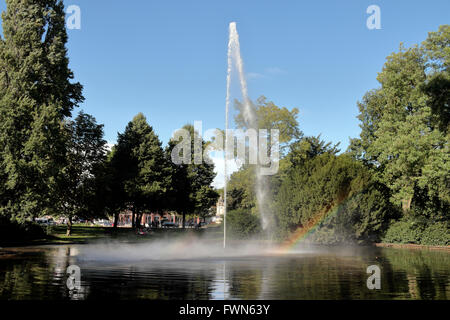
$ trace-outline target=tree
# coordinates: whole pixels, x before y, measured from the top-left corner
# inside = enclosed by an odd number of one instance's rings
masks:
[[[360,114],[356,117],[359,118],[361,131],[359,139],[350,139],[350,145],[347,151],[357,159],[363,161],[365,164],[379,166],[378,157],[378,153],[371,148],[373,142],[376,138],[375,133],[379,128],[379,121],[380,121],[385,103],[385,98],[381,89],[371,90],[365,94],[361,102],[358,102],[358,107]]]
[[[350,240],[365,241],[375,239],[380,232],[384,230],[391,211],[387,199],[389,195],[387,189],[373,179],[369,170],[361,163],[344,154],[337,156],[332,152],[326,152],[304,159],[302,163],[291,167],[288,174],[282,181],[279,191],[276,196],[276,215],[278,223],[278,234],[280,238],[285,238],[300,228],[308,232],[316,230],[316,234],[310,240],[323,243],[345,242]]]
[[[164,202],[163,198],[171,183],[171,179],[170,168],[158,137],[142,113],[138,113],[128,124],[123,134],[119,134],[117,143],[111,163],[117,176],[117,180],[123,191],[126,196],[126,202],[131,209],[133,214],[133,228],[139,228],[142,215],[145,211],[161,211],[164,207]]]
[[[261,226],[261,222],[259,218],[255,215],[244,209],[237,209],[235,210],[230,210],[227,214],[227,234],[236,239],[248,239],[257,236],[262,230]]]
[[[298,141],[302,138],[303,134],[299,128],[299,124],[297,118],[299,112],[297,108],[290,110],[285,107],[280,107],[271,101],[267,101],[266,97],[262,96],[257,99],[255,103],[251,103],[251,107],[256,116],[258,129],[264,129],[268,130],[268,140],[271,141],[270,130],[275,129],[279,130],[279,138],[281,157],[284,157],[293,141]],[[243,165],[240,169],[231,176],[229,182],[228,202],[227,206],[232,209],[239,209],[241,208],[256,211],[255,166],[251,165]],[[236,125],[241,129],[247,130],[251,128],[250,124],[246,123],[244,116],[244,105],[240,102],[235,100],[235,107],[239,112],[235,118]],[[272,190],[276,189],[276,185],[279,184],[279,174],[271,177],[261,177],[263,185],[271,185]],[[280,160],[280,171],[283,171],[287,161]]]
[[[249,165],[245,165],[237,171],[232,174],[228,182],[228,189],[227,206],[230,210],[243,209],[250,211],[256,206],[255,181],[255,168]]]
[[[183,229],[185,226],[186,214],[195,214],[201,216],[205,216],[211,207],[216,203],[219,196],[211,185],[215,177],[214,165],[207,155],[203,157],[202,163],[195,163],[194,158],[194,153],[192,153],[185,158],[189,159],[188,163],[177,164],[172,162],[171,166],[173,179],[172,188],[168,195],[168,199],[170,202],[167,207],[182,214],[183,216]],[[192,125],[188,124],[181,128],[189,133],[188,138],[191,140],[187,142],[190,146],[190,150],[194,150],[197,143],[201,148],[201,152],[203,155],[208,145],[202,138]],[[171,157],[177,144],[183,143],[183,139],[181,136],[179,140],[171,139],[167,149],[167,157]],[[187,153],[187,150],[182,151]]]
[[[297,166],[301,165],[305,161],[311,159],[322,154],[327,153],[335,155],[341,151],[338,149],[339,143],[334,145],[330,142],[327,143],[323,140],[321,140],[321,135],[317,136],[311,136],[303,137],[293,143],[289,146],[290,151],[286,158],[290,166]]]
[[[120,212],[127,209],[127,194],[124,187],[122,179],[123,179],[119,162],[116,154],[117,146],[113,146],[111,151],[107,155],[106,160],[101,170],[101,177],[104,195],[103,196],[105,208],[106,212],[114,218],[113,225],[114,229],[117,229]]]
[[[96,179],[100,178],[102,166],[106,156],[106,142],[103,138],[103,125],[97,124],[94,117],[81,111],[74,121],[68,121],[66,127],[68,136],[66,148],[67,152],[64,163],[65,165],[57,180],[58,188],[58,210],[54,213],[63,215],[67,220],[67,236],[71,236],[72,224],[72,220],[74,216],[89,218],[103,215],[103,211],[100,205],[103,198],[98,196],[102,186],[96,185]]]
[[[367,94],[359,105],[362,132],[359,139],[352,140],[350,150],[356,157],[371,165],[382,183],[386,184],[392,192],[392,203],[401,205],[405,212],[409,211],[414,200],[419,203],[424,189],[428,197],[436,197],[447,204],[450,200],[450,168],[449,137],[447,132],[448,122],[448,69],[449,59],[448,44],[450,40],[448,26],[444,26],[436,33],[431,33],[421,48],[417,46],[407,49],[401,46],[400,51],[389,56],[378,79],[382,87]]]
[[[281,146],[281,150],[282,152],[293,139],[298,139],[302,136],[302,132],[299,129],[297,118],[299,111],[297,108],[293,108],[290,112],[286,107],[278,107],[271,101],[267,101],[267,97],[261,96],[256,101],[256,103],[251,103],[251,107],[256,115],[257,121],[257,129],[267,129],[270,136],[270,130],[275,129],[279,129],[279,142]],[[242,103],[238,101],[235,101],[235,107],[239,112],[235,118],[236,125],[242,129],[250,129],[250,125],[245,121],[244,114],[244,107]]]
[[[449,133],[450,117],[450,25],[442,25],[437,32],[430,32],[427,39],[422,44],[427,60],[426,67],[432,70],[428,73],[428,80],[424,87],[424,91],[429,97],[430,101],[429,101],[433,114],[436,115],[434,124],[438,126],[440,130],[447,134]]]
[[[65,131],[64,120],[71,115],[71,111],[83,101],[82,86],[78,83],[72,83],[73,73],[68,67],[67,51],[65,47],[67,39],[63,1],[49,0],[6,0],[7,10],[2,14],[4,38],[0,40],[0,120],[0,175],[2,187],[0,187],[0,213],[20,221],[35,217],[53,209],[56,202],[57,177],[63,168],[67,135]]]

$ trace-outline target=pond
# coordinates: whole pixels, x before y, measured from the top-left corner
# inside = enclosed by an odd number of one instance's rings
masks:
[[[115,250],[114,246],[106,249],[89,245],[65,245],[0,249],[0,300],[78,300],[107,299],[111,300],[136,299],[271,299],[279,300],[294,299],[450,299],[450,252],[441,251],[362,247],[336,248],[307,247],[286,253],[272,253],[256,254],[201,255],[190,257],[151,258],[152,254],[140,256],[141,244],[136,255],[126,255],[133,247],[132,243],[126,248],[118,249],[118,255],[109,255],[107,250]],[[367,266],[377,265],[381,271],[381,289],[370,290],[367,285]],[[81,286],[74,290],[69,290],[66,283],[68,278],[66,271],[71,264],[80,267]]]

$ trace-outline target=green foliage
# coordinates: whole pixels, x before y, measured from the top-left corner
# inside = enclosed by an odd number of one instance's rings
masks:
[[[46,238],[47,233],[44,227],[30,221],[20,222],[15,220],[11,220],[5,217],[0,217],[0,243],[6,243],[21,242],[33,240]]]
[[[66,121],[66,127],[67,139],[66,154],[65,158],[61,160],[64,166],[57,178],[57,187],[58,199],[56,203],[57,207],[52,215],[61,215],[69,219],[69,225],[73,216],[87,218],[92,218],[104,216],[103,203],[101,196],[101,187],[96,183],[100,176],[102,165],[106,157],[106,142],[103,138],[103,125],[97,124],[93,116],[80,112],[78,116],[72,121]]]
[[[136,222],[140,221],[139,217],[143,212],[148,210],[153,211],[163,210],[164,206],[163,198],[169,187],[171,182],[170,168],[160,142],[152,127],[148,124],[144,115],[140,112],[128,124],[123,134],[119,134],[118,142],[112,155],[110,162],[113,169],[112,173],[117,175],[114,179],[117,187],[116,194],[120,195],[121,202],[128,204],[136,215]]]
[[[235,210],[232,210],[227,213],[227,232],[232,238],[239,239],[248,239],[259,235],[261,231],[261,226],[259,217],[257,215],[250,213],[248,210],[239,209]]]
[[[382,239],[383,242],[391,243],[431,245],[442,245],[440,246],[450,245],[450,227],[448,221],[442,221],[433,223],[429,223],[423,220],[410,218],[405,218],[398,221],[394,221],[389,227]]]
[[[434,115],[434,124],[439,126],[439,129],[447,134],[449,133],[450,119],[450,25],[442,25],[437,32],[430,32],[428,37],[422,44],[425,53],[428,59],[426,67],[431,68],[432,72],[429,72],[428,81],[424,86],[424,92],[428,95],[431,108]]]
[[[450,202],[450,166],[449,137],[447,131],[449,114],[448,110],[449,94],[449,49],[448,44],[450,40],[449,26],[441,26],[438,32],[430,33],[428,38],[422,45],[406,49],[401,45],[400,51],[388,57],[382,71],[377,78],[381,85],[379,89],[369,92],[359,104],[361,125],[362,131],[359,139],[352,140],[349,149],[354,156],[373,166],[380,181],[390,187],[392,203],[403,206],[404,211],[410,210],[411,206],[425,190],[429,198],[437,197],[442,202]]]
[[[428,225],[424,230],[422,234],[421,233],[420,243],[424,245],[437,245],[441,246],[446,245],[450,245],[450,229],[449,222],[447,221],[445,222],[440,222],[433,224]]]
[[[57,178],[63,169],[66,150],[66,138],[64,120],[71,116],[71,111],[83,101],[82,86],[78,83],[72,83],[73,73],[68,67],[69,62],[67,56],[64,6],[62,1],[50,0],[7,0],[7,10],[2,15],[3,25],[3,37],[0,41],[0,176],[2,183],[0,189],[0,214],[22,222],[45,213],[54,208],[58,199]]]
[[[229,180],[228,185],[227,207],[231,210],[239,209],[243,209],[250,210],[256,206],[255,183],[255,170],[254,166],[246,165],[239,170],[232,174]]]
[[[330,218],[321,223],[319,227],[308,240],[312,242],[325,244],[348,243],[361,243],[376,242],[380,240],[380,236],[386,228],[388,219],[392,216],[393,210],[390,206],[388,199],[387,191],[385,187],[376,183],[372,183],[365,189],[348,199],[346,199],[330,213]]]
[[[185,219],[186,214],[195,214],[205,218],[210,213],[209,209],[216,204],[219,195],[211,185],[215,177],[214,165],[207,155],[205,155],[205,151],[208,145],[194,129],[192,125],[187,124],[182,129],[188,131],[190,140],[188,143],[192,151],[200,151],[203,155],[203,161],[196,164],[194,152],[191,152],[188,158],[188,163],[176,164],[172,162],[170,164],[171,173],[173,178],[173,182],[166,198],[168,208],[183,214],[183,222]],[[179,144],[186,143],[181,136],[179,140],[170,139],[166,152],[167,158],[170,159],[175,147]],[[196,145],[200,146],[202,150],[196,150]],[[187,150],[182,151],[187,153]]]
[[[294,139],[298,139],[302,136],[302,132],[299,129],[297,118],[299,111],[296,107],[290,111],[285,107],[278,107],[272,101],[267,101],[266,97],[262,96],[257,99],[256,103],[251,103],[251,108],[253,108],[256,115],[257,121],[256,128],[267,129],[270,136],[270,130],[275,129],[279,129],[279,140],[281,147],[281,151],[283,151],[289,142]],[[240,101],[235,101],[235,108],[240,112],[235,116],[235,121],[238,127],[244,129],[252,128],[251,124],[246,123],[244,116],[244,106]]]
[[[383,238],[385,242],[429,244],[448,244],[448,229],[450,198],[450,163],[449,140],[450,58],[450,26],[442,25],[437,32],[431,32],[422,45],[406,49],[401,45],[400,51],[389,56],[385,65],[378,77],[381,87],[367,93],[358,105],[360,112],[361,131],[360,138],[351,140],[349,153],[371,167],[377,180],[384,184],[390,189],[392,202],[398,206],[402,205],[404,215],[403,219],[393,222]]]
[[[338,149],[339,143],[332,145],[331,142],[326,143],[324,140],[321,140],[321,135],[316,136],[311,136],[303,137],[292,143],[289,147],[290,151],[285,160],[289,162],[288,167],[295,166],[300,166],[306,161],[325,153],[335,155],[339,153],[341,149]]]
[[[167,149],[163,150],[160,140],[143,115],[139,114],[129,123],[111,152],[106,156],[102,125],[98,125],[92,116],[82,113],[72,120],[72,110],[84,101],[81,84],[72,82],[74,76],[68,66],[64,6],[60,0],[6,0],[7,9],[2,15],[3,36],[0,40],[0,202],[0,239],[27,236],[31,238],[42,237],[44,229],[30,222],[32,218],[46,214],[92,217],[131,208],[138,223],[143,212],[169,210],[205,217],[218,198],[218,193],[210,186],[215,176],[213,163],[207,158],[200,163],[173,164],[170,155],[179,141],[171,140]],[[236,102],[239,113],[234,120],[240,129],[259,128],[280,130],[281,155],[280,173],[264,180],[272,189],[275,202],[271,204],[280,238],[287,237],[291,232],[312,222],[320,222],[311,240],[324,243],[371,241],[383,240],[389,242],[449,245],[450,171],[449,133],[450,47],[450,26],[444,25],[436,32],[431,32],[421,45],[406,49],[401,45],[399,52],[390,55],[378,77],[380,87],[367,93],[358,104],[361,127],[360,138],[351,140],[348,154],[339,155],[338,145],[324,142],[319,137],[304,137],[298,126],[298,110],[279,107],[262,96],[252,106],[257,118],[254,124],[246,123],[243,114],[243,104]],[[244,166],[230,177],[228,199],[228,225],[230,233],[239,238],[253,237],[261,232],[255,193],[254,166]],[[191,150],[204,152],[208,145],[190,124],[183,127],[189,132]],[[403,208],[403,218],[392,204]]]
[[[282,155],[287,151],[290,142],[295,139],[300,139],[302,133],[299,128],[297,119],[298,113],[298,109],[294,108],[291,111],[284,107],[278,107],[273,102],[269,101],[263,95],[254,103],[250,103],[256,116],[258,122],[254,124],[247,123],[244,116],[244,105],[238,101],[235,102],[235,107],[239,112],[234,119],[238,127],[245,130],[259,128],[268,129],[268,141],[271,140],[270,129],[278,129],[279,133],[280,151]],[[237,209],[244,209],[256,214],[258,210],[256,201],[255,188],[255,165],[248,165],[244,164],[239,170],[231,175],[228,186],[227,199],[227,207],[232,210]],[[276,189],[280,182],[280,176],[274,176],[272,177],[264,177],[264,183],[274,187]],[[285,166],[286,162],[281,161],[280,167]]]
[[[278,223],[278,232],[281,238],[287,237],[292,231],[309,225],[311,221],[321,221],[318,229],[310,240],[323,243],[376,240],[376,234],[384,228],[386,219],[389,214],[389,204],[385,201],[387,191],[379,184],[372,180],[369,170],[360,163],[353,160],[347,155],[336,156],[331,153],[324,153],[293,167],[289,170],[289,175],[283,180],[276,201],[276,212]]]

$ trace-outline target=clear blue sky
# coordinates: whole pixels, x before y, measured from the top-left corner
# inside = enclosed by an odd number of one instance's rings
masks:
[[[306,135],[321,134],[327,141],[340,142],[345,150],[349,137],[359,136],[356,104],[366,91],[378,86],[376,76],[381,69],[387,55],[397,50],[401,41],[408,45],[423,41],[429,31],[437,30],[438,26],[450,22],[450,0],[413,1],[399,0],[273,1],[258,0],[254,1],[195,1],[147,1],[65,0],[66,6],[74,4],[81,8],[81,30],[68,30],[70,65],[76,77],[84,86],[85,101],[83,109],[97,118],[98,122],[105,124],[106,139],[112,143],[136,113],[143,111],[165,145],[174,130],[189,122],[202,119],[204,128],[224,127],[227,34],[229,21],[237,21],[246,72],[249,76],[249,91],[253,100],[262,94],[279,105],[300,108],[299,124]],[[368,30],[366,26],[366,9],[371,3],[381,7],[381,30]],[[2,0],[0,10],[6,9]]]

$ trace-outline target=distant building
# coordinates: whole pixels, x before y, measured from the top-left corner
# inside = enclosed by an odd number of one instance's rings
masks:
[[[224,200],[222,196],[218,199],[218,201],[216,205],[216,215],[212,219],[213,222],[220,223],[222,222],[225,211],[225,209]]]

